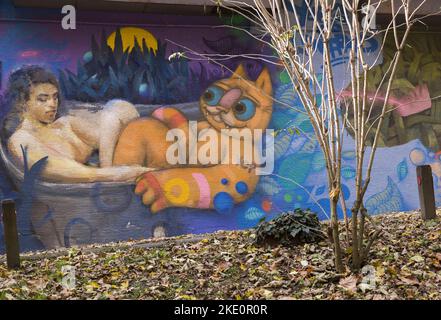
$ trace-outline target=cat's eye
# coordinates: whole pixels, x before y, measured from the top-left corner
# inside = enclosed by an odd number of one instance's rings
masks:
[[[213,106],[217,105],[221,99],[224,93],[224,90],[216,86],[211,86],[204,92],[203,97],[204,100],[208,105]]]
[[[250,119],[254,116],[256,108],[256,106],[254,102],[249,99],[245,98],[240,100],[233,106],[233,111],[235,115],[236,118],[241,121],[246,121]]]

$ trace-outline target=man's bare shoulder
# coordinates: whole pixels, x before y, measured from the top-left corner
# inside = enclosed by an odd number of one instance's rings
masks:
[[[8,143],[9,148],[17,148],[21,145],[25,146],[32,145],[38,142],[35,136],[32,135],[29,131],[22,129],[18,129],[18,130],[14,132],[12,136],[9,138]]]

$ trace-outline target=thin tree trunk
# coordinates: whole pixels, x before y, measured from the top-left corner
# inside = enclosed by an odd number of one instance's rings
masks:
[[[337,210],[337,205],[339,197],[338,196],[336,197],[331,197],[331,224],[333,240],[334,250],[334,255],[336,271],[339,273],[343,273],[344,269],[342,259],[340,242],[339,235],[338,221]]]
[[[358,216],[359,208],[358,201],[356,201],[351,211],[352,211],[352,216],[351,220],[352,224],[352,269],[356,269],[355,270],[359,269],[360,265],[360,256],[358,244]]]
[[[349,248],[350,244],[350,234],[349,219],[348,219],[346,203],[344,199],[344,195],[342,191],[340,194],[340,200],[341,206],[343,213],[345,226],[346,236],[346,244]]]
[[[361,205],[360,212],[360,219],[359,223],[360,223],[359,227],[358,242],[359,251],[360,259],[360,266],[355,266],[359,268],[363,262],[364,250],[364,240],[365,220],[365,214],[366,210],[363,205],[362,207]]]

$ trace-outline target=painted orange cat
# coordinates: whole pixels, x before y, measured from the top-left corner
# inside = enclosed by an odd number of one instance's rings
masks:
[[[166,139],[169,129],[180,129],[188,135],[190,129],[188,119],[179,111],[172,108],[159,108],[154,111],[151,118],[140,118],[128,124],[121,134],[114,153],[113,165],[139,165],[162,169],[147,173],[138,178],[135,193],[142,195],[142,202],[150,207],[152,213],[168,207],[213,208],[220,212],[229,212],[235,204],[244,201],[252,195],[259,180],[255,163],[247,165],[243,163],[239,164],[223,159],[215,165],[192,164],[170,165],[166,158],[167,151],[174,142]],[[197,123],[198,132],[202,132],[206,129],[212,129],[220,142],[222,134],[221,130],[230,128],[245,129],[266,129],[271,118],[272,110],[272,84],[268,69],[264,68],[255,82],[248,79],[243,66],[241,64],[230,78],[219,80],[207,89],[200,99],[200,109],[206,120]],[[230,158],[235,156],[232,149],[226,152],[218,144],[218,153]],[[239,138],[238,142],[242,151],[248,147],[245,141]],[[208,144],[200,141],[195,146],[200,151]]]

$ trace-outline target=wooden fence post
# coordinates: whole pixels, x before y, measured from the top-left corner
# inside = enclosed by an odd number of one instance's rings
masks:
[[[436,212],[434,191],[433,182],[432,171],[430,165],[424,165],[420,166],[417,166],[416,170],[417,172],[417,178],[419,195],[421,210],[422,219],[425,220],[434,219],[436,216]]]
[[[6,251],[7,259],[7,265],[8,269],[18,269],[20,266],[19,245],[17,227],[17,220],[15,206],[15,201],[8,199],[1,202],[2,206],[3,221],[5,242]]]

